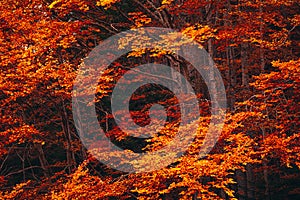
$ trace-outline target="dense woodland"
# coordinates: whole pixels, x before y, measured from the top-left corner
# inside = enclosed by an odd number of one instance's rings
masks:
[[[300,39],[300,3],[296,0],[130,0],[1,0],[0,5],[0,107],[0,199],[202,199],[266,199],[270,200],[293,199],[300,199],[300,135],[299,131],[300,69],[299,49]],[[134,51],[117,59],[105,71],[99,82],[96,94],[96,107],[99,123],[113,143],[134,152],[154,151],[165,145],[173,138],[180,119],[180,110],[176,109],[168,113],[167,129],[154,137],[141,139],[125,134],[117,126],[111,113],[110,102],[113,87],[126,71],[141,64],[156,62],[168,65],[182,73],[192,85],[197,94],[201,111],[201,118],[199,124],[192,124],[186,127],[186,132],[193,126],[198,126],[195,140],[186,153],[168,166],[151,172],[139,173],[127,173],[113,169],[98,161],[82,143],[75,126],[72,114],[72,89],[79,68],[90,52],[105,39],[121,32],[140,27],[154,27],[169,28],[185,34],[197,41],[211,56],[220,72],[226,89],[227,105],[225,124],[216,145],[205,157],[198,159],[198,152],[210,119],[210,101],[205,84],[199,75],[180,57],[163,52],[143,51]],[[149,117],[143,108],[158,102],[147,98],[149,90],[147,85],[133,95],[132,102],[132,116],[138,124],[147,123]],[[154,92],[165,102],[174,105],[177,98],[166,88],[155,88]],[[100,150],[106,146],[94,145]]]

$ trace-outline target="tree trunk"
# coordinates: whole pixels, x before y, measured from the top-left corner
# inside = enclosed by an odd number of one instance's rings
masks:
[[[247,187],[246,176],[245,172],[240,171],[242,170],[237,170],[236,173],[237,185],[237,189],[238,199],[241,200],[246,200],[247,194]]]
[[[260,17],[260,40],[263,41],[263,18],[262,20],[263,15],[262,11],[263,11],[262,5],[263,3],[264,2],[260,1],[259,11],[260,15],[259,13]],[[261,42],[259,51],[260,57],[261,71],[263,74],[264,70],[265,64],[265,59],[263,47],[262,43]]]
[[[246,171],[247,185],[247,199],[251,200],[254,199],[255,199],[255,187],[254,182],[255,184],[255,179],[253,170],[253,166],[250,164],[249,163],[246,167]]]
[[[248,47],[247,43],[242,43],[241,46],[241,59],[242,75],[242,86],[248,87],[248,67],[247,62],[248,58],[247,54],[246,50],[247,52],[247,47]]]
[[[67,142],[66,151],[67,163],[68,167],[68,171],[70,174],[72,170],[75,162],[75,155],[72,149],[72,142],[71,131],[69,125],[68,116],[63,98],[62,101],[62,110],[61,114],[62,126],[65,138]]]
[[[49,171],[47,167],[48,163],[45,156],[43,149],[41,144],[35,144],[36,147],[39,153],[39,162],[40,160],[41,167],[43,170],[44,175],[45,177],[49,177]]]

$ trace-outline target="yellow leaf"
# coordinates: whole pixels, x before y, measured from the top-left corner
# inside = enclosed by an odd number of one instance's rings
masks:
[[[53,2],[48,6],[51,10],[57,3],[61,2],[61,0],[57,0]]]

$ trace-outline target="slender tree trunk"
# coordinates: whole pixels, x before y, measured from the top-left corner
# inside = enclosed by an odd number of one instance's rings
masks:
[[[237,170],[236,173],[237,185],[237,189],[238,199],[241,200],[245,200],[247,196],[247,190],[246,192],[247,187],[246,176],[245,172],[241,171],[242,170]]]
[[[262,17],[263,19],[263,12],[262,14],[263,9],[262,7],[263,1],[260,1],[259,11],[260,19],[260,40],[263,41],[263,22],[264,24]],[[260,57],[261,71],[263,74],[264,70],[265,64],[265,59],[263,47],[262,43],[261,42],[259,51]]]
[[[48,163],[46,159],[45,154],[44,152],[41,144],[37,144],[35,145],[39,153],[39,159],[41,166],[43,170],[43,172],[45,177],[49,177],[49,171],[47,167]]]
[[[209,78],[209,83],[211,87],[211,95],[216,101],[217,97],[217,89],[214,71],[212,70],[208,70],[209,76],[208,74]],[[211,59],[209,59],[209,65],[211,66],[215,65],[214,64],[212,60],[214,52],[213,51],[212,39],[209,39],[208,42],[208,52],[211,57]]]
[[[263,168],[263,176],[265,184],[265,190],[264,195],[266,200],[270,200],[270,191],[268,173],[268,162],[266,158],[264,158],[262,162]],[[261,127],[262,132],[263,136],[263,141],[266,136],[266,132],[264,127]]]
[[[175,92],[181,92],[178,86],[182,86],[182,81],[179,74],[177,73],[181,73],[181,69],[179,60],[179,56],[178,55],[174,55],[175,60],[174,58],[173,60],[170,56],[171,60],[170,58],[171,74],[172,80],[176,81],[175,82],[174,88],[177,89],[179,90]]]
[[[247,62],[248,58],[247,53],[247,47],[248,47],[247,43],[242,43],[241,46],[241,59],[242,75],[242,86],[248,87],[248,67]]]
[[[75,155],[72,149],[72,140],[70,126],[69,128],[68,116],[63,98],[62,101],[62,111],[61,116],[63,132],[67,142],[66,153],[68,168],[69,173],[71,173],[73,166],[75,162]]]
[[[247,187],[247,199],[252,200],[250,199],[255,199],[255,178],[253,170],[253,166],[250,164],[249,163],[246,167],[246,171]]]
[[[229,60],[230,60],[232,64],[231,64],[229,69],[230,77],[230,106],[232,110],[234,107],[235,102],[236,100],[235,96],[236,84],[236,71],[233,58],[234,57],[233,48],[231,47],[229,47]]]
[[[226,67],[228,67],[228,68],[225,72],[225,76],[227,81],[226,88],[226,90],[228,93],[229,98],[228,101],[230,108],[232,107],[232,103],[231,96],[232,96],[231,91],[231,84],[230,71],[232,67],[231,63],[230,50],[229,44],[230,42],[227,38],[226,40]],[[227,11],[225,14],[225,18],[224,23],[226,28],[231,26],[230,20]],[[231,11],[231,7],[230,2],[229,0],[227,3],[227,8],[229,12]]]
[[[214,71],[212,70],[208,70],[208,76],[209,82],[211,89],[211,94],[212,98],[216,100],[217,98],[217,89]],[[214,50],[212,42],[212,41],[211,37],[208,41],[208,52],[211,58],[208,61],[209,66],[214,66],[213,57],[214,59]],[[209,24],[213,24],[212,14],[211,9],[212,4],[211,3],[206,6],[207,17],[207,21]]]

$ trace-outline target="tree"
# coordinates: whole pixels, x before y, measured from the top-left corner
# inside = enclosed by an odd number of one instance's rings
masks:
[[[87,198],[96,199],[235,199],[275,199],[298,198],[299,188],[288,181],[299,181],[299,118],[299,60],[298,56],[299,30],[299,4],[295,1],[222,1],[134,0],[126,1],[108,0],[102,1],[57,0],[53,1],[25,0],[17,2],[6,0],[0,3],[1,40],[0,69],[0,101],[1,109],[0,122],[0,173],[1,199],[83,199]],[[149,109],[155,103],[160,103],[167,111],[169,121],[165,124],[165,128],[153,137],[141,140],[123,133],[114,120],[110,106],[110,99],[113,87],[127,71],[141,64],[155,62],[172,66],[170,73],[175,81],[180,81],[173,71],[177,70],[185,76],[197,93],[201,115],[199,122],[186,125],[183,130],[190,133],[193,128],[198,127],[197,132],[192,144],[183,156],[175,160],[168,166],[152,172],[127,174],[108,167],[97,161],[91,151],[87,151],[81,143],[72,119],[71,96],[73,84],[83,60],[93,48],[107,38],[128,29],[134,29],[140,27],[157,27],[172,28],[192,38],[204,47],[212,57],[223,76],[229,100],[229,107],[222,133],[217,143],[209,154],[199,160],[198,154],[206,134],[211,117],[211,104],[205,84],[190,64],[176,54],[148,49],[144,51],[133,51],[117,59],[102,74],[96,92],[96,108],[100,125],[114,143],[133,152],[156,151],[170,142],[176,134],[180,113],[178,108],[168,109],[178,103],[178,99],[166,88],[148,85],[138,89],[131,98],[131,116],[138,125],[149,124]],[[145,41],[139,41],[129,38],[130,43],[119,43],[125,45],[143,45]],[[154,91],[157,96],[165,97],[159,100],[148,98]],[[94,149],[107,148],[95,142]],[[150,163],[141,163],[141,167],[147,168]],[[163,158],[158,158],[153,162],[158,162]],[[140,79],[138,75],[132,81]]]

